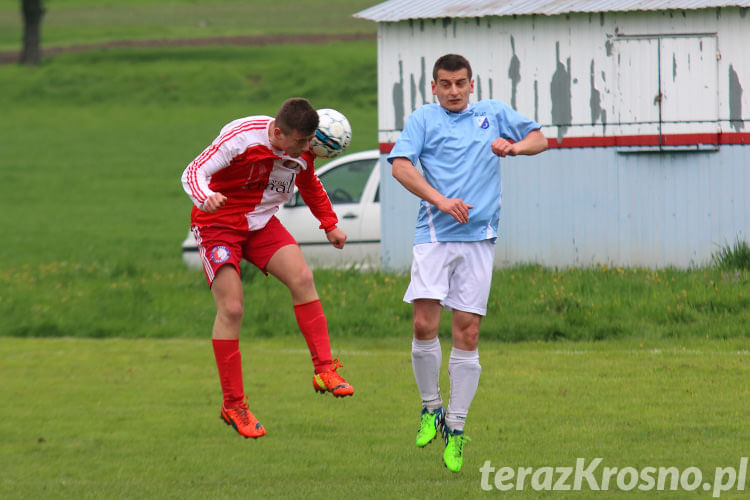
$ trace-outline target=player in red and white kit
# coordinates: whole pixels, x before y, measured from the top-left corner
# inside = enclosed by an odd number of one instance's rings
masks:
[[[212,332],[212,339],[223,395],[221,418],[245,437],[256,438],[265,435],[265,430],[248,408],[243,385],[239,338],[243,309],[243,290],[240,278],[240,262],[243,257],[264,272],[273,275],[289,288],[298,325],[308,345],[314,366],[313,387],[317,392],[331,392],[335,397],[351,396],[355,390],[336,371],[341,365],[338,359],[332,360],[327,322],[314,284],[313,276],[295,240],[274,215],[280,206],[291,198],[295,185],[334,247],[342,249],[348,236],[336,226],[337,218],[327,195],[314,171],[314,157],[310,150],[310,143],[318,124],[318,114],[306,99],[294,98],[286,100],[275,117],[254,116],[238,119],[226,125],[218,136],[185,170],[182,176],[183,187],[194,203],[191,216],[191,228],[197,242],[205,273],[218,309]]]

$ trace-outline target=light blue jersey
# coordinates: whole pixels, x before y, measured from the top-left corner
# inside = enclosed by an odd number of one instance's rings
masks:
[[[420,206],[414,244],[433,242],[495,240],[497,236],[501,197],[499,158],[491,150],[491,143],[499,137],[518,142],[532,131],[542,128],[540,124],[523,116],[501,101],[497,100],[483,100],[469,105],[465,111],[458,113],[451,112],[437,104],[428,104],[420,107],[409,116],[402,132],[388,158],[389,163],[399,157],[407,158],[414,165],[421,161],[424,176],[427,182],[447,198],[460,198],[466,203],[474,207],[469,210],[469,222],[461,225],[451,215],[441,212],[433,205],[423,200]]]

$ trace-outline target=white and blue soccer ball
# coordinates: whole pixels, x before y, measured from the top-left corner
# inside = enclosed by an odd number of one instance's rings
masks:
[[[333,158],[344,152],[350,143],[352,132],[351,127],[346,117],[341,113],[333,109],[324,108],[317,111],[319,116],[319,124],[312,142],[312,149],[315,155],[320,158]]]

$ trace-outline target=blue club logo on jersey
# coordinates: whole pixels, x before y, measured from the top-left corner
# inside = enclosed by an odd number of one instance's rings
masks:
[[[487,117],[485,116],[478,116],[474,118],[476,122],[478,127],[482,129],[486,129],[489,128],[489,121]]]
[[[215,247],[211,250],[209,259],[214,263],[219,264],[225,262],[230,258],[230,252],[227,247],[222,245]]]

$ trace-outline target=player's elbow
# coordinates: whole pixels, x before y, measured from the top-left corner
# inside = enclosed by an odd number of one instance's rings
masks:
[[[410,162],[404,158],[395,158],[392,164],[392,176],[397,180],[401,181],[407,173],[409,168],[413,168]]]
[[[548,148],[548,140],[540,130],[535,131],[536,153],[540,153],[546,151]]]

